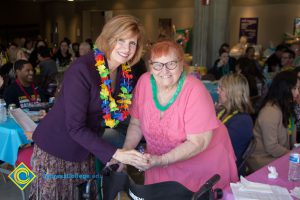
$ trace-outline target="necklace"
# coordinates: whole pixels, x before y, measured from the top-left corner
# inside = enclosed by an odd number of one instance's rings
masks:
[[[223,119],[222,122],[224,124],[231,118],[239,112],[237,110],[235,111]],[[217,116],[219,120],[220,118],[220,121],[222,117],[225,113],[225,109],[224,109],[220,111]]]
[[[186,76],[184,72],[183,72],[180,77],[177,88],[174,94],[167,104],[164,106],[161,105],[158,100],[157,95],[157,88],[155,80],[153,76],[152,74],[150,78],[152,88],[153,98],[157,109],[161,110],[159,111],[164,111],[166,110],[173,104],[181,90]]]
[[[33,100],[27,92],[26,92],[24,88],[21,84],[17,78],[16,81],[16,82],[19,87],[26,97],[30,102],[36,102],[38,97],[38,96],[37,92],[33,83],[31,83],[31,87],[35,97]]]
[[[132,96],[131,92],[133,88],[132,88],[131,84],[133,76],[131,73],[131,68],[126,64],[122,64],[122,69],[120,81],[120,92],[117,96],[121,99],[115,100],[112,95],[112,90],[111,83],[112,81],[109,76],[109,69],[105,65],[104,53],[99,50],[96,46],[94,49],[94,55],[96,63],[95,65],[100,76],[100,86],[101,90],[99,95],[102,102],[101,107],[103,111],[103,118],[105,122],[105,125],[111,128],[117,126],[119,122],[125,120],[129,114],[128,108],[131,103]]]

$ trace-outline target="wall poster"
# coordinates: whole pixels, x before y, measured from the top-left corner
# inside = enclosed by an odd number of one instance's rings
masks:
[[[258,26],[258,18],[240,18],[240,27],[239,38],[241,38],[241,36],[247,36],[248,38],[248,43],[255,44],[257,44],[257,40]]]

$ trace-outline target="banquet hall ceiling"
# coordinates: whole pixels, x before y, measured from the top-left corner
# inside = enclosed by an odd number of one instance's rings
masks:
[[[299,3],[299,0],[229,0],[235,5],[246,5],[263,4],[272,4],[289,3]],[[28,2],[64,2],[68,0],[9,0],[11,1]],[[85,2],[100,1],[100,0],[73,0],[76,2]],[[105,1],[106,0],[101,0],[103,1]],[[117,1],[119,0],[114,0]],[[191,0],[187,0],[189,1]],[[214,0],[210,0],[212,1]]]

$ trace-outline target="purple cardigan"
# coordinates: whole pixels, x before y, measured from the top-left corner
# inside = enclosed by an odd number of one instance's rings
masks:
[[[93,53],[89,53],[88,55],[78,58],[69,68],[65,73],[60,95],[57,99],[54,106],[38,126],[33,135],[33,139],[36,145],[48,153],[64,160],[76,162],[84,161],[91,152],[94,155],[104,163],[108,162],[116,150],[116,149],[104,141],[101,137],[104,131],[104,127],[101,127],[102,118],[101,103],[99,97],[99,89],[100,77],[96,68]]]

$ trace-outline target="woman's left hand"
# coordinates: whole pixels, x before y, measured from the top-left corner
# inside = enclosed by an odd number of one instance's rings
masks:
[[[162,165],[162,160],[161,156],[146,154],[144,154],[144,156],[148,161],[148,165],[144,167],[146,168],[143,170],[147,170],[153,167],[160,166]]]

